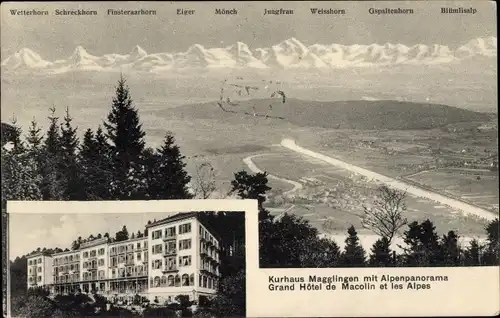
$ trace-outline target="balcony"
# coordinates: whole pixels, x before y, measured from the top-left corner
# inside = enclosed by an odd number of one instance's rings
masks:
[[[170,266],[172,267],[167,267],[162,269],[162,273],[166,273],[177,272],[179,271],[177,267],[178,266]]]
[[[205,275],[214,276],[219,276],[211,270],[206,268],[202,268],[201,270],[200,268],[200,273]]]
[[[175,240],[177,239],[177,235],[175,234],[171,235],[168,235],[163,237],[162,240],[164,241]]]
[[[200,255],[203,257],[208,257],[209,255],[207,250],[203,249],[201,250],[200,251]]]
[[[97,271],[97,267],[90,267],[86,269],[88,270],[86,271]]]
[[[165,250],[163,253],[164,256],[170,256],[177,255],[177,251],[175,249],[173,250]]]
[[[131,266],[135,265],[135,264],[134,260],[129,260],[125,262],[126,267],[127,266]]]

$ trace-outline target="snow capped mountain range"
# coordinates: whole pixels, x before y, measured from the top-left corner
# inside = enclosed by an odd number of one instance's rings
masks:
[[[68,58],[51,62],[43,59],[40,55],[27,48],[22,49],[4,59],[1,63],[1,68],[6,71],[37,71],[53,73],[60,73],[79,70],[109,71],[126,69],[149,72],[159,72],[173,69],[177,70],[206,68],[210,69],[223,68],[235,69],[242,68],[267,69],[320,69],[354,67],[368,67],[407,64],[420,65],[439,64],[469,60],[475,58],[497,58],[497,37],[491,37],[474,39],[454,50],[446,46],[436,44],[432,45],[419,44],[411,46],[387,43],[382,45],[376,44],[367,45],[315,44],[307,46],[295,38],[291,38],[270,47],[251,49],[245,43],[239,42],[223,48],[206,48],[198,44],[191,45],[186,52],[149,54],[139,46],[134,47],[129,54],[108,54],[97,56],[88,53],[82,46],[78,46]]]

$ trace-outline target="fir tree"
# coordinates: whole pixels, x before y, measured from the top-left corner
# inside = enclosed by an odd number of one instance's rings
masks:
[[[61,156],[59,165],[61,174],[64,192],[64,199],[69,200],[80,200],[85,199],[84,191],[82,189],[83,183],[79,165],[77,161],[77,152],[78,146],[77,129],[71,126],[72,119],[69,113],[69,109],[67,109],[64,119],[64,124],[61,125],[61,136],[60,140]]]
[[[2,189],[2,208],[5,209],[7,200],[42,200],[42,195],[41,188],[42,184],[42,180],[39,167],[36,161],[26,150],[20,138],[21,132],[20,128],[13,126],[13,130],[9,142],[12,142],[13,146],[11,149],[2,149],[1,153]]]
[[[109,147],[107,143],[106,138],[101,128],[99,127],[95,135],[89,128],[85,133],[79,154],[79,161],[81,169],[83,188],[85,192],[84,196],[89,200],[110,199],[109,191],[111,180],[111,166],[109,156]]]
[[[64,192],[63,185],[61,181],[61,176],[59,164],[61,160],[61,153],[60,132],[58,124],[58,117],[55,116],[55,108],[50,108],[51,114],[49,117],[50,124],[44,143],[41,161],[43,182],[42,187],[43,200],[62,200],[64,196]]]
[[[145,134],[142,129],[137,111],[132,104],[132,100],[130,96],[128,87],[125,84],[125,80],[121,76],[116,89],[116,95],[113,99],[112,108],[108,116],[108,122],[105,122],[105,127],[107,131],[107,136],[110,142],[112,171],[111,195],[113,199],[141,199],[144,195],[144,188],[145,184],[144,177],[143,159],[142,157],[145,145],[144,138]]]
[[[30,124],[27,137],[26,138],[27,146],[28,150],[38,154],[39,151],[42,144],[43,138],[43,136],[41,136],[41,128],[39,128],[37,122],[33,119]]]
[[[388,238],[382,237],[376,241],[373,245],[371,250],[371,254],[369,260],[369,265],[376,267],[385,267],[394,266],[393,253],[390,248],[390,242]]]
[[[341,256],[341,264],[346,267],[361,267],[365,265],[365,255],[366,253],[362,246],[360,245],[358,236],[354,226],[351,225],[348,231],[348,236],[345,241],[345,245],[344,250]]]
[[[482,255],[482,251],[485,247],[479,243],[476,239],[474,239],[469,242],[469,246],[465,249],[464,253],[464,265],[467,266],[478,266],[482,265],[482,261],[481,259]]]
[[[440,246],[441,247],[439,255],[441,265],[446,266],[456,266],[460,265],[461,259],[461,251],[458,242],[459,236],[453,231],[449,231],[447,235],[443,235]]]
[[[487,235],[487,240],[486,249],[484,255],[484,261],[485,265],[491,265],[498,266],[500,262],[500,246],[499,229],[500,231],[499,224],[499,219],[497,218],[489,223],[485,228]]]
[[[406,265],[413,266],[431,266],[436,265],[439,261],[440,248],[438,236],[435,231],[435,227],[429,219],[420,224],[415,221],[408,225],[409,229],[404,232],[404,241],[406,245],[405,250],[405,254],[404,256]]]
[[[152,199],[189,199],[193,196],[189,191],[188,186],[191,178],[185,170],[186,164],[182,161],[186,158],[180,152],[179,147],[175,143],[174,137],[168,132],[160,149],[158,149],[156,154],[147,154],[147,162],[153,164],[153,169],[148,175],[148,196]]]

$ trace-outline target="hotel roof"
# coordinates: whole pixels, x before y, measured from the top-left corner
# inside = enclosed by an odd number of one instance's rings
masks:
[[[177,214],[176,214],[150,224],[146,225],[146,228],[149,228],[174,222],[183,220],[191,218],[196,218],[221,244],[221,238],[217,232],[213,230],[213,228],[205,222],[199,217],[199,213],[202,213],[200,212],[182,212]]]
[[[174,222],[179,221],[186,219],[193,218],[193,217],[199,219],[198,214],[198,212],[181,212],[158,221],[146,225],[146,228],[154,227],[157,226]]]

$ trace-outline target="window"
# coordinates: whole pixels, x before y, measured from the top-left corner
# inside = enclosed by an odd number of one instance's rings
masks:
[[[201,237],[203,237],[203,228],[200,224],[199,229],[200,238]]]
[[[137,254],[137,260],[140,261],[141,259],[141,254],[139,251]]]
[[[42,258],[39,258],[38,260],[38,264],[41,264],[42,262]]]
[[[29,260],[29,265],[32,265],[32,260]]]
[[[104,258],[100,258],[98,261],[98,266],[104,266],[105,261]]]
[[[162,231],[160,230],[156,230],[158,231],[153,231],[152,236],[153,239],[158,239],[162,237]]]
[[[154,245],[153,248],[153,252],[151,253],[155,254],[159,254],[162,253],[162,244],[157,244],[159,245]]]
[[[182,286],[189,286],[189,275],[187,274],[183,274],[182,277]]]
[[[169,275],[168,278],[168,287],[173,287],[175,284],[174,277],[173,275]]]
[[[144,251],[144,262],[147,262],[148,260],[148,251]]]
[[[88,268],[88,262],[84,262],[83,264],[83,268],[85,269]]]
[[[179,225],[179,234],[182,234],[191,232],[191,223],[187,223],[185,224]]]
[[[104,248],[100,248],[98,252],[99,255],[104,255],[105,253],[105,249]]]
[[[203,276],[203,286],[201,287],[207,288],[207,276]]]
[[[195,280],[194,274],[191,274],[190,277],[190,285],[193,286],[196,284],[194,282]]]
[[[170,241],[165,244],[165,251],[169,253],[175,253],[176,251],[176,242],[172,241]]]
[[[118,263],[124,263],[125,261],[125,256],[123,255],[119,255],[118,259]]]
[[[179,275],[177,274],[175,277],[175,287],[179,287],[181,283],[181,279]]]
[[[42,276],[38,276],[38,282],[41,282],[42,280]]]
[[[166,276],[162,276],[161,279],[161,285],[162,287],[166,287],[167,285],[167,278]]]
[[[119,246],[119,253],[124,253],[125,251],[125,246],[123,245],[121,246]]]
[[[134,247],[133,244],[129,244],[127,247],[127,251],[133,251]]]
[[[137,249],[140,249],[141,248],[141,244],[139,241],[137,244]]]
[[[41,273],[42,271],[42,267],[38,267],[38,272]]]
[[[212,287],[212,280],[209,276],[208,281],[208,288],[211,289]]]
[[[176,258],[174,257],[170,257],[166,259],[166,269],[168,270],[172,270],[176,268]]]
[[[90,253],[90,257],[96,257],[96,250],[92,250]]]
[[[162,266],[162,260],[155,260],[153,263],[153,269],[160,269]]]
[[[104,270],[100,270],[98,274],[99,279],[104,279],[105,277],[105,272]]]
[[[148,243],[149,242],[145,241],[143,243],[143,248],[146,249],[148,248]]]
[[[72,263],[70,266],[70,270],[73,271],[74,270],[74,266]]]
[[[190,266],[191,264],[191,256],[183,256],[179,257],[179,266]]]
[[[153,282],[154,287],[160,287],[160,277],[156,276],[154,279],[154,284]]]
[[[117,257],[112,257],[110,258],[111,266],[113,267],[117,266]]]
[[[83,255],[84,258],[88,258],[88,252],[84,252]]]
[[[75,271],[79,271],[79,264],[75,264]]]
[[[179,243],[179,250],[191,249],[191,239],[187,239],[183,240],[180,240]]]
[[[176,235],[176,227],[174,226],[175,227],[170,227],[166,229],[165,230],[165,236],[168,237],[172,237]]]
[[[200,275],[199,278],[199,287],[202,287],[203,279],[203,275]]]
[[[116,274],[116,269],[112,269],[112,278],[115,278]]]

